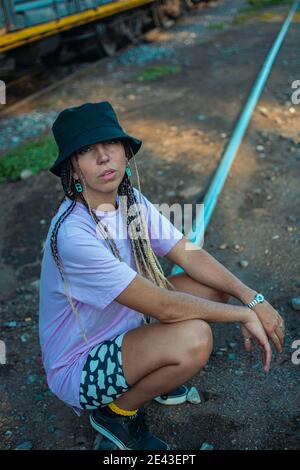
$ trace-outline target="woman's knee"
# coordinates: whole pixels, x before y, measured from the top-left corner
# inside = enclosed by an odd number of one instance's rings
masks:
[[[199,362],[204,365],[207,361],[212,352],[213,346],[213,336],[211,328],[208,323],[202,320],[194,319],[190,321],[188,336],[188,341],[187,360],[192,359]]]

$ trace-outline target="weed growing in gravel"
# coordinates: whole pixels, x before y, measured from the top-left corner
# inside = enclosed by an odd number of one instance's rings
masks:
[[[283,21],[286,15],[291,4],[291,0],[247,0],[250,6],[240,11],[242,12],[236,16],[233,21],[233,25],[239,25],[249,20],[253,19],[261,21]],[[300,22],[300,14],[296,13],[293,18],[293,21]],[[280,7],[283,6],[283,9],[273,9],[269,7]]]
[[[156,66],[152,66],[145,69],[137,74],[136,74],[135,78],[139,81],[149,81],[154,80],[163,76],[177,74],[181,72],[181,67],[179,66],[172,66],[158,65]]]
[[[41,170],[49,168],[55,160],[57,152],[57,148],[54,139],[50,136],[46,135],[38,139],[27,142],[18,146],[2,157],[0,157],[0,183],[6,181],[15,181],[20,179],[21,172],[26,169],[31,171],[33,175],[37,173]]]

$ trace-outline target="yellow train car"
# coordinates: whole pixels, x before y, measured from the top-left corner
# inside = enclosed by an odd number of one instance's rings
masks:
[[[125,37],[134,43],[149,23],[162,24],[169,18],[175,18],[181,15],[185,10],[190,9],[202,0],[42,0],[0,0],[0,63],[4,63],[7,59],[14,57],[17,66],[33,64],[44,56],[49,60],[57,61],[62,48],[77,51],[90,45],[97,49],[100,55],[113,55],[121,38]]]

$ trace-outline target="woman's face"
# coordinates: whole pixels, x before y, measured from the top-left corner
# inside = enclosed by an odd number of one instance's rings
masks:
[[[87,188],[93,191],[105,192],[106,193],[116,191],[123,178],[127,161],[125,149],[121,140],[117,139],[93,144],[80,149],[76,154],[71,157],[74,170],[73,175],[75,179],[81,179],[81,175],[78,169],[78,164],[84,176]],[[101,176],[106,170],[113,170],[114,173],[105,177]]]

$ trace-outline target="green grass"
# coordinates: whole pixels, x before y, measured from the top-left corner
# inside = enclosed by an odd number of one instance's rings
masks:
[[[220,22],[216,22],[218,23],[213,23],[209,25],[209,28],[212,29],[224,29],[225,26],[224,23]]]
[[[236,16],[233,21],[233,25],[238,25],[243,23],[249,20],[254,19],[261,21],[280,21],[284,19],[288,10],[288,6],[291,5],[291,0],[248,0],[249,7],[241,11],[241,13]],[[299,17],[300,15],[296,13],[292,21],[299,21]],[[281,6],[286,7],[283,9],[273,9],[270,7],[279,7]]]
[[[253,6],[251,7],[262,8],[267,7],[269,6],[291,4],[291,1],[289,0],[248,0],[249,5]]]
[[[158,65],[156,66],[152,66],[147,68],[135,75],[135,79],[140,82],[147,81],[151,81],[160,78],[164,76],[177,74],[181,72],[181,67],[179,66],[171,66]]]
[[[37,174],[40,170],[48,169],[55,161],[57,154],[57,147],[53,137],[47,135],[35,140],[33,140],[20,145],[12,150],[8,153],[0,158],[0,182],[11,181],[19,181],[22,170],[26,169],[31,170],[33,174]]]

